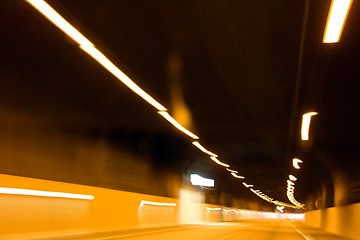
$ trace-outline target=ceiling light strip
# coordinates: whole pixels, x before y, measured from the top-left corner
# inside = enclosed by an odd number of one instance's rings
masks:
[[[231,171],[231,175],[232,175],[236,178],[240,179],[244,179],[245,177],[237,175],[236,173],[232,172]]]
[[[309,132],[311,117],[318,114],[315,112],[308,112],[310,113],[303,114],[302,123],[301,132],[302,140],[308,140],[309,136]]]
[[[335,43],[339,41],[340,39],[343,28],[352,3],[352,0],[333,0],[330,8],[326,25],[323,39],[323,43]]]
[[[41,13],[55,25],[59,28],[79,44],[81,49],[82,49],[102,65],[106,69],[116,77],[135,93],[137,94],[150,104],[160,111],[166,111],[166,108],[164,107],[148,94],[143,90],[119,69],[102,53],[94,47],[95,46],[70,24],[59,14],[49,5],[43,0],[25,0],[29,3]]]
[[[216,157],[212,156],[210,158],[215,162],[220,165],[225,167],[229,167],[231,166],[218,160]]]
[[[218,155],[216,155],[216,154],[209,151],[201,145],[198,141],[195,141],[191,143],[194,145],[199,149],[205,153],[209,155],[214,157],[218,157]]]
[[[185,128],[180,124],[165,111],[159,111],[158,113],[162,116],[169,122],[178,129],[183,132],[189,136],[194,139],[198,139],[200,138]]]

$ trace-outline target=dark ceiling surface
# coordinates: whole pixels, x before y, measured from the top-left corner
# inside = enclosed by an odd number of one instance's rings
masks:
[[[345,174],[352,187],[352,198],[346,202],[356,202],[360,201],[359,173],[359,98],[357,83],[360,63],[359,52],[359,2],[354,2],[340,43],[325,45],[321,42],[330,1],[267,1],[263,0],[243,1],[176,1],[92,0],[80,1],[61,0],[48,2],[85,35],[121,69],[141,87],[176,115],[177,111],[186,111],[188,119],[185,125],[200,137],[201,143],[246,177],[248,182],[252,183],[269,195],[286,202],[286,180],[291,171],[291,158],[296,157],[304,159],[304,170],[300,174],[295,196],[304,203],[311,190],[317,192],[320,185],[333,186],[334,177]],[[183,164],[208,175],[215,174],[225,190],[233,192],[236,185],[230,175],[215,166],[211,171],[204,160],[207,158],[191,146],[191,141],[158,116],[154,110],[91,59],[73,42],[24,1],[2,1],[1,6],[2,90],[0,99],[3,109],[25,113],[33,120],[55,125],[105,131],[116,135],[120,128],[140,132],[158,132],[170,138],[180,137],[180,146],[189,156],[187,160],[179,159],[173,160],[176,166]],[[320,114],[312,119],[310,141],[301,144],[300,137],[301,115],[307,111],[316,111]],[[335,167],[341,173],[333,173]]]

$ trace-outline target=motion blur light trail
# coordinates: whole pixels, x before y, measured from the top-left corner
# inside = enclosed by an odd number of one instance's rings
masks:
[[[311,112],[304,114],[302,119],[302,123],[301,132],[302,140],[308,140],[309,136],[309,132],[311,117],[318,114],[315,112]]]
[[[94,197],[90,195],[76,194],[72,193],[56,192],[46,191],[34,190],[26,189],[12,188],[0,187],[0,194],[22,195],[33,196],[47,197],[62,198],[76,199],[87,200],[92,200],[95,198]]]
[[[198,139],[200,138],[188,130],[186,129],[181,125],[165,111],[159,111],[158,113],[161,115],[173,125],[181,131],[188,135],[189,136],[194,139]]]
[[[330,8],[326,26],[323,41],[323,43],[335,43],[339,41],[341,36],[342,31],[348,14],[352,3],[352,0],[333,0]]]
[[[218,160],[216,157],[212,156],[213,157],[210,157],[213,161],[222,166],[226,167],[230,167],[231,166]],[[234,173],[233,171],[232,173]]]
[[[205,153],[213,157],[218,157],[218,155],[216,155],[216,154],[209,151],[201,145],[198,141],[195,141],[191,143],[194,145],[199,149]]]
[[[166,111],[166,108],[159,103],[143,90],[119,69],[104,55],[97,49],[95,48],[93,44],[71,25],[59,14],[50,6],[44,1],[40,0],[25,0],[29,3],[46,17],[66,34],[80,45],[80,48],[86,52],[97,61],[106,69],[110,72],[128,87],[137,94],[149,103],[160,111]]]
[[[145,205],[161,206],[168,206],[175,207],[176,205],[176,203],[166,203],[154,202],[142,200],[139,206],[139,208],[143,207]]]

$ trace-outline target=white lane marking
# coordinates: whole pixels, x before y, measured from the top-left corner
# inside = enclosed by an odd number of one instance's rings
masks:
[[[312,239],[303,233],[290,222],[288,223],[303,237],[307,240],[312,240]]]
[[[189,229],[195,228],[198,226],[189,226],[185,227],[182,227],[170,229],[165,230],[151,231],[144,232],[138,233],[129,234],[125,235],[114,236],[110,237],[105,237],[97,238],[94,240],[106,240],[117,239],[129,237],[139,236],[143,235],[159,233],[166,232],[174,231],[178,230]]]

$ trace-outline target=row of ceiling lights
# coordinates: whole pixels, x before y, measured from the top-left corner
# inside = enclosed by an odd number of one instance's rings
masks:
[[[303,208],[306,206],[305,205],[297,201],[294,196],[295,187],[295,183],[294,183],[297,179],[298,178],[293,175],[289,175],[289,179],[287,181],[287,196],[290,202],[299,208]],[[309,138],[309,132],[311,117],[318,114],[315,112],[308,112],[310,113],[303,114],[301,130],[301,137],[303,141],[307,141]],[[293,166],[296,169],[300,169],[299,163],[302,163],[303,161],[299,159],[295,158],[292,160]]]
[[[341,36],[342,31],[347,17],[353,0],[333,0],[331,4],[326,25],[323,39],[323,43],[335,43],[339,41]],[[297,201],[294,196],[295,186],[296,177],[292,175],[289,175],[289,179],[287,181],[287,196],[290,202],[296,206],[304,209],[305,205]],[[309,132],[311,117],[318,114],[315,112],[310,112],[302,115],[301,139],[306,142],[309,138]],[[300,169],[299,163],[303,162],[302,160],[295,158],[293,160],[293,167],[296,169]]]
[[[75,28],[70,24],[58,13],[49,5],[44,0],[25,0],[30,4],[72,39],[79,44],[80,48],[82,49],[103,66],[107,70],[111,73],[128,87],[151,105],[157,109],[159,114],[178,129],[193,139],[198,141],[199,137],[185,128],[169,115],[166,108],[163,106],[142,89],[125,74],[116,66],[85,37]],[[238,175],[236,170],[229,169],[230,165],[222,162],[217,159],[218,155],[209,151],[197,141],[193,141],[192,144],[205,153],[210,155],[210,159],[219,165],[226,168],[230,172],[232,176],[238,179],[244,179],[245,177]],[[282,206],[294,208],[299,208],[299,205],[294,204],[294,205],[289,204],[276,200],[264,194],[259,190],[254,190],[252,185],[243,182],[243,185],[251,190],[255,194],[261,198],[278,206]],[[327,29],[332,29],[331,24],[329,24],[330,20],[328,20]],[[339,33],[341,33],[342,27],[340,27]],[[342,0],[334,0],[334,2],[340,1]],[[324,37],[324,41],[329,38]],[[332,7],[337,6],[333,3]],[[345,19],[347,14],[346,13],[344,19]],[[348,0],[351,4],[351,0]]]

